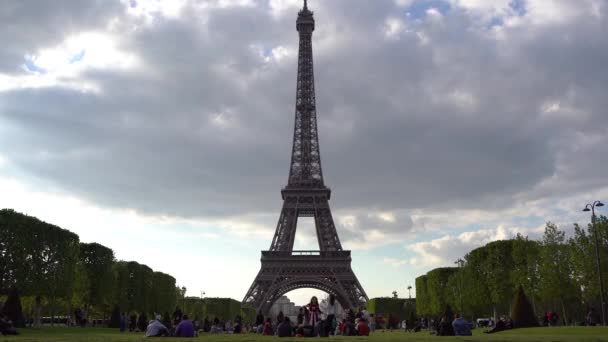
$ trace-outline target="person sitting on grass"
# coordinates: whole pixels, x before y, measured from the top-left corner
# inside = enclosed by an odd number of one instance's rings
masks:
[[[277,333],[278,337],[292,337],[292,331],[293,331],[289,317],[285,316],[282,322],[278,325],[277,329]]]
[[[595,326],[600,322],[599,315],[596,313],[594,308],[592,307],[591,307],[586,317],[586,325],[591,326]]]
[[[148,337],[161,337],[165,336],[166,337],[170,336],[169,330],[168,329],[165,325],[160,322],[161,318],[159,314],[155,319],[151,320],[147,327],[145,336]]]
[[[120,332],[124,332],[126,330],[127,322],[127,318],[126,313],[123,312],[120,316],[119,323],[119,328]]]
[[[361,318],[363,319],[359,319],[359,321],[356,327],[356,331],[359,336],[369,336],[370,329],[365,319]]]
[[[469,322],[467,322],[459,313],[455,313],[455,318],[452,324],[453,329],[456,336],[472,336],[472,334]]]
[[[438,336],[453,336],[455,335],[453,326],[452,325],[448,316],[444,315],[441,319],[439,324],[438,331]]]
[[[175,333],[175,337],[194,337],[194,327],[192,322],[186,314],[182,315],[182,319],[178,325],[177,325]]]
[[[272,321],[270,317],[268,317],[264,325],[263,334],[264,335],[268,336],[272,336],[273,334]]]
[[[355,319],[355,323],[351,323],[350,321],[346,320],[344,324],[343,336],[355,336],[357,335],[356,326],[359,322],[359,319]]]
[[[507,330],[507,327],[505,323],[504,317],[501,317],[496,323],[493,329],[485,331],[485,333],[494,333],[502,331]]]
[[[15,327],[13,326],[12,321],[2,314],[0,314],[0,335],[18,335],[18,333]]]

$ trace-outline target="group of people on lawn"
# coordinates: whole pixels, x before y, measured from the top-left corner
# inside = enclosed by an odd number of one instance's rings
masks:
[[[197,334],[194,324],[186,314],[182,314],[178,307],[174,315],[173,324],[169,324],[170,327],[162,323],[162,316],[159,314],[155,314],[153,319],[148,323],[146,320],[145,314],[140,315],[139,320],[136,320],[135,315],[129,316],[129,331],[145,331],[145,337],[195,337]],[[125,313],[123,313],[120,318],[120,331],[123,332],[127,330],[127,318]]]
[[[375,327],[373,316],[369,314],[365,308],[360,308],[356,314],[352,309],[347,310],[341,319],[337,318],[338,306],[334,295],[330,295],[328,301],[324,302],[320,305],[317,298],[313,296],[308,304],[300,308],[296,322],[292,322],[290,318],[285,316],[280,312],[276,319],[276,324],[273,324],[273,319],[270,317],[264,319],[262,312],[258,312],[254,328],[256,333],[267,335],[274,335],[280,337],[314,337],[318,336],[325,337],[332,335],[357,336],[368,336]]]

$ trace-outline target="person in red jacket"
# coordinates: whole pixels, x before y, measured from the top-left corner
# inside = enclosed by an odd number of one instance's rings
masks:
[[[370,329],[365,319],[359,319],[359,320],[356,326],[356,329],[359,336],[369,336]]]

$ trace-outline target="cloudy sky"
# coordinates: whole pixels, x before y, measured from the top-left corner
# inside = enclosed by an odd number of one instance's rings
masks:
[[[293,124],[298,35],[294,27],[300,0],[4,0],[0,6],[0,178],[0,207],[13,208],[76,232],[86,242],[96,241],[114,249],[118,259],[138,261],[175,276],[190,294],[242,298],[259,269],[259,251],[269,247],[281,205],[280,189],[287,181]],[[547,220],[565,227],[590,219],[579,210],[591,199],[608,199],[608,111],[608,2],[597,0],[309,0],[317,22],[313,40],[321,149],[326,183],[333,189],[331,204],[342,242],[353,251],[353,268],[370,297],[389,295],[395,289],[403,296],[416,277],[437,266],[448,265],[474,247],[521,232],[536,238]],[[316,249],[311,220],[302,220],[296,244],[299,249]],[[312,291],[291,294],[300,303]]]

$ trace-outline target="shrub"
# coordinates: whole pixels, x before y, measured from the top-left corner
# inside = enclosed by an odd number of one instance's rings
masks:
[[[25,327],[25,323],[23,315],[20,297],[17,288],[13,287],[9,293],[8,297],[2,308],[2,312],[7,318],[11,320],[16,327],[21,328]]]

